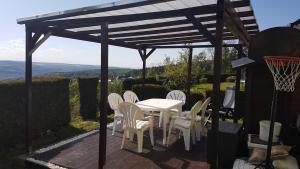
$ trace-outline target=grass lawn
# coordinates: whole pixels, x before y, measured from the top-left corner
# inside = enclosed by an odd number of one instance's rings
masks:
[[[206,94],[205,90],[206,91],[212,90],[213,86],[213,84],[211,83],[202,83],[204,84],[200,84],[192,86],[191,91],[192,92],[198,93],[199,92],[203,93],[205,96]],[[231,86],[235,86],[235,83],[233,82],[222,82],[220,88],[221,91],[225,91],[226,89],[226,87]],[[243,83],[241,83],[241,91],[245,91],[245,84]]]
[[[33,140],[33,148],[34,150],[53,144],[58,142],[75,136],[92,130],[97,129],[99,128],[99,124],[97,121],[89,120],[84,120],[79,116],[73,116],[70,123],[68,126],[62,127],[56,130],[46,132],[46,133]],[[24,153],[20,148],[14,148],[16,147],[12,148],[0,149],[0,169],[16,169],[23,168],[21,163],[16,160],[16,157]],[[111,114],[108,118],[108,122],[112,121],[113,117]]]

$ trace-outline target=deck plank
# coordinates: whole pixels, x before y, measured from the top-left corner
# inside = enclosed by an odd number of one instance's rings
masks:
[[[137,147],[136,136],[133,142],[126,140],[125,145],[123,150],[120,149],[122,137],[122,133],[119,126],[114,136],[111,135],[111,130],[109,127],[107,134],[107,161],[105,167],[107,169],[163,169],[178,169],[182,168],[187,169],[209,169],[209,165],[206,161],[206,138],[203,139],[195,145],[191,145],[191,151],[188,152],[184,150],[184,145],[183,138],[179,139],[176,136],[176,132],[173,133],[170,142],[170,146],[166,147],[162,145],[162,129],[158,128],[154,128],[155,138],[155,147],[151,146],[148,132],[144,132],[144,140],[143,153],[137,153]],[[99,132],[93,134],[60,147],[40,154],[34,155],[35,159],[55,164],[66,168],[75,169],[98,169],[98,148]]]

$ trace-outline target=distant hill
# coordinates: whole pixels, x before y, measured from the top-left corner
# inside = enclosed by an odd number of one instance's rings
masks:
[[[100,71],[100,66],[90,65],[71,64],[53,63],[34,62],[33,65],[33,76],[52,75],[61,75],[69,77],[86,76],[92,76],[90,75],[98,76]],[[0,80],[14,79],[23,78],[25,77],[25,63],[21,61],[0,61]],[[109,74],[112,76],[117,76],[125,74],[134,69],[124,68],[114,67],[110,67],[109,70]]]

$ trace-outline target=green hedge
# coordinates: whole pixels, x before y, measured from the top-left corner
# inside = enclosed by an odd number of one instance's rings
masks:
[[[44,133],[48,130],[52,130],[68,124],[70,120],[69,91],[69,79],[57,77],[39,78],[33,80],[32,93],[32,114],[33,136],[35,137]],[[10,145],[23,144],[25,139],[25,102],[26,90],[24,81],[18,80],[13,81],[4,81],[0,82],[0,146]]]
[[[220,78],[221,82],[226,82],[226,79],[231,76],[235,76],[237,75],[233,73],[230,73],[226,74],[221,74],[221,80]],[[207,83],[213,83],[214,79],[214,75],[212,74],[204,74],[204,77],[207,78]]]
[[[123,90],[132,90],[133,86],[134,85],[141,84],[143,83],[143,79],[141,78],[137,78],[135,79],[127,79],[123,81]],[[154,77],[149,77],[145,79],[145,84],[155,84],[162,85],[163,83],[163,81],[158,80]]]
[[[95,119],[96,117],[98,105],[97,96],[97,89],[99,81],[99,79],[97,78],[78,78],[79,89],[80,97],[80,113],[83,118],[90,119]]]
[[[145,84],[143,89],[143,85],[141,84],[136,84],[138,85],[133,85],[132,90],[136,93],[140,100],[143,100],[153,98],[165,98],[168,92],[168,91],[164,86],[155,84]]]
[[[183,107],[183,110],[190,110],[194,104],[200,100],[201,100],[203,101],[205,97],[203,94],[204,93],[195,92],[191,92],[190,95],[190,102],[188,106],[187,102]]]

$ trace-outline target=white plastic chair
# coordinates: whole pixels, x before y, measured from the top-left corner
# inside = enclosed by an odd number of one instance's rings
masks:
[[[166,97],[166,99],[179,100],[183,102],[183,104],[179,107],[171,110],[172,112],[177,114],[178,116],[182,111],[182,107],[185,103],[186,101],[186,97],[185,93],[179,90],[174,90],[170,92],[169,92]],[[163,112],[160,112],[159,125],[159,127],[161,127],[163,116]]]
[[[132,91],[128,90],[124,92],[123,97],[126,103],[127,102],[134,103],[139,102],[138,96]]]
[[[122,124],[122,121],[123,115],[119,112],[118,107],[120,103],[124,102],[122,98],[119,94],[115,93],[111,93],[108,97],[108,102],[110,106],[111,109],[114,110],[114,117],[113,128],[112,135],[114,135],[116,126],[118,121],[120,120]]]
[[[196,125],[197,113],[205,107],[204,103],[203,105],[202,102],[203,101],[198,101],[191,109],[190,113],[186,117],[178,116],[172,116],[171,122],[169,127],[169,131],[167,141],[167,146],[169,143],[169,139],[171,135],[171,132],[173,127],[180,130],[183,134],[185,146],[186,151],[189,151],[190,149],[190,137],[192,133],[193,144],[194,143],[195,145]]]
[[[144,117],[144,113],[142,111],[139,107],[132,103],[126,102],[124,102],[119,105],[119,110],[123,115],[123,132],[124,130],[121,148],[122,150],[124,146],[125,139],[128,135],[128,132],[131,137],[133,140],[133,134],[136,133],[137,135],[138,148],[138,152],[141,153],[142,152],[143,142],[143,135],[144,131],[149,129],[150,138],[152,146],[154,146],[153,129],[153,118],[152,116]]]
[[[201,137],[201,133],[202,133],[205,126],[205,114],[207,110],[207,108],[211,100],[211,99],[209,96],[204,102],[201,107],[200,109],[201,113],[200,117],[198,114],[196,117],[196,129],[195,129],[197,141],[200,141]]]

